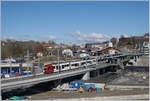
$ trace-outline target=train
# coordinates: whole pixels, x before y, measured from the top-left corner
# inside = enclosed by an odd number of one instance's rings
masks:
[[[51,74],[57,72],[67,71],[68,70],[80,68],[84,66],[85,67],[87,65],[91,65],[96,64],[96,59],[91,59],[89,60],[74,61],[70,62],[58,63],[60,64],[56,63],[49,63],[44,65],[44,72],[43,70],[44,74]]]

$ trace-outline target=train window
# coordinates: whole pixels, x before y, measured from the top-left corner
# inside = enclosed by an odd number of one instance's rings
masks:
[[[62,68],[60,67],[62,66],[58,66],[58,69]]]
[[[62,69],[66,68],[65,67],[65,65],[62,65]]]
[[[57,71],[58,70],[58,66],[56,66]]]
[[[78,62],[77,64],[76,62],[75,66],[79,66]]]
[[[86,62],[82,62],[81,65],[87,64],[86,63]]]
[[[73,64],[71,65],[73,66],[79,66],[79,64],[77,63]]]
[[[37,66],[38,66],[38,63],[35,63],[32,65]]]
[[[87,63],[93,63],[91,61],[87,61]]]

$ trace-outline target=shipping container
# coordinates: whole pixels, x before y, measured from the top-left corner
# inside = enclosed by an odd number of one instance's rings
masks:
[[[74,82],[70,82],[70,88],[75,88],[79,89],[83,84],[84,86],[84,82],[82,81],[72,81]]]

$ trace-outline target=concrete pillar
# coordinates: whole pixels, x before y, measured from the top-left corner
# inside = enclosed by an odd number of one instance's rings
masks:
[[[8,74],[9,70],[9,68],[6,68],[6,74]]]
[[[19,68],[19,74],[21,74],[21,68]]]
[[[0,100],[2,101],[2,90],[0,93]]]
[[[129,59],[130,59],[129,55],[128,58]]]
[[[102,74],[105,73],[105,69],[106,68],[102,69]]]
[[[61,79],[59,79],[57,80],[52,82],[52,85],[51,83],[50,88],[55,88],[59,90],[61,90],[61,86],[62,84]]]
[[[137,61],[137,57],[135,55],[135,63]]]
[[[82,78],[82,80],[89,80],[90,78],[90,72],[86,72]]]
[[[12,67],[10,67],[10,75],[12,71]]]
[[[111,73],[112,71],[113,73],[114,68],[112,65],[110,68]]]
[[[93,71],[94,75],[92,76],[97,77],[100,75],[99,70],[97,70]]]
[[[97,75],[99,78],[100,74],[100,70],[97,70]]]
[[[112,71],[115,72],[117,71],[117,68],[115,67],[114,66]]]
[[[100,68],[99,70],[99,75],[103,74],[102,73],[102,70]]]
[[[22,68],[22,64],[23,63],[19,64],[19,74],[21,74],[21,71],[23,67]]]

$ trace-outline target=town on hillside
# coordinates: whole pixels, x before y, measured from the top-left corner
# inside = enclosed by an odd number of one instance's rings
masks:
[[[2,52],[1,56],[2,60],[11,59],[9,58],[14,59],[18,61],[26,61],[28,57],[31,60],[37,59],[39,56],[40,55],[43,57],[44,61],[55,60],[58,55],[58,49],[59,51],[59,55],[61,59],[78,58],[80,58],[81,52],[83,55],[83,53],[90,57],[95,56],[106,55],[110,54],[128,53],[126,52],[136,53],[140,52],[141,53],[148,54],[149,37],[149,33],[146,33],[142,36],[138,36],[124,37],[123,35],[118,39],[114,37],[111,39],[107,41],[103,42],[92,43],[88,43],[80,45],[72,44],[72,45],[60,43],[61,44],[57,44],[57,43],[53,41],[41,42],[30,40],[32,41],[19,41],[11,39],[2,40],[1,43],[1,52]],[[47,60],[46,59],[46,57],[48,57]]]
[[[73,1],[69,0],[65,1],[53,0],[55,1],[47,0],[42,1],[36,0],[29,0],[25,1],[19,0],[1,0],[1,27],[1,34],[0,38],[1,44],[0,64],[1,88],[0,86],[1,92],[0,100],[38,100],[61,101],[78,101],[121,100],[149,100],[149,50],[150,46],[149,39],[149,4],[148,0],[139,2],[137,1],[123,1],[125,2],[117,1],[96,1],[98,0],[90,1]]]

